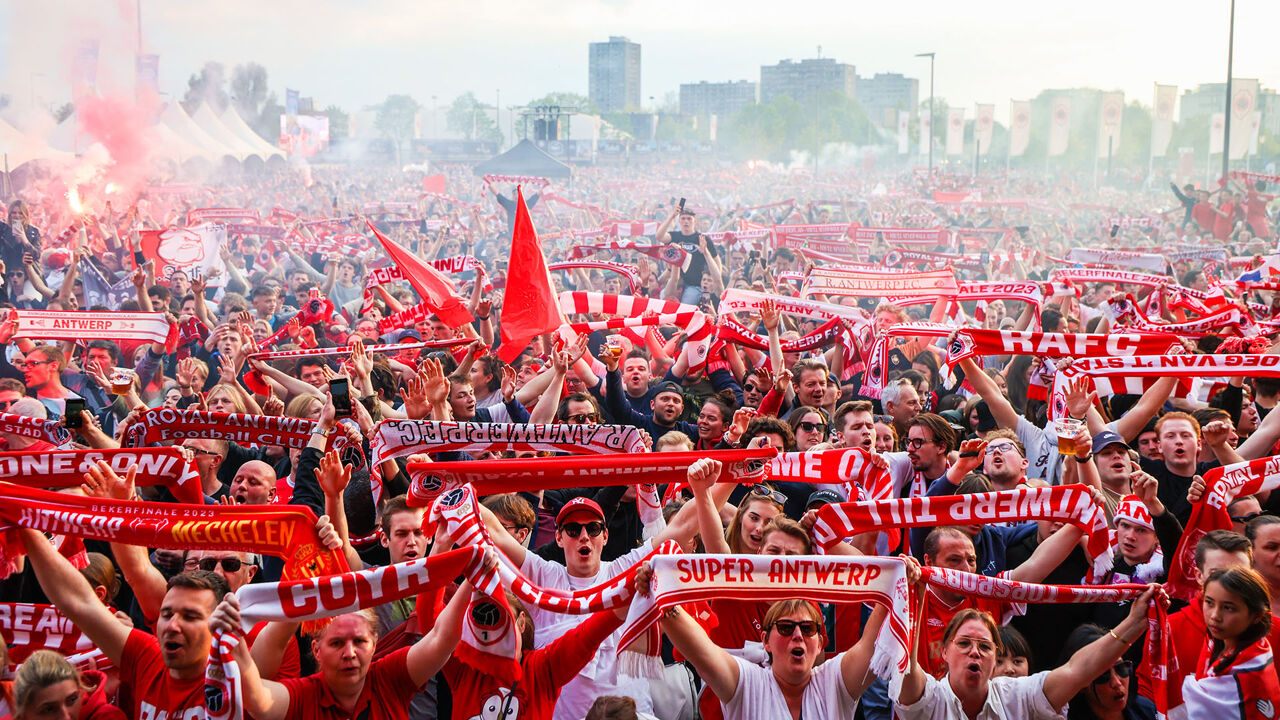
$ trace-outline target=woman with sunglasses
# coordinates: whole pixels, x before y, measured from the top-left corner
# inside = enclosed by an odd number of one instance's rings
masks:
[[[1156,709],[1153,702],[1147,698],[1130,691],[1130,681],[1134,668],[1132,661],[1121,659],[1076,693],[1070,702],[1067,714],[1068,720],[1154,720]],[[1077,651],[1105,636],[1107,631],[1099,625],[1087,624],[1078,627],[1068,636],[1062,654],[1063,658],[1068,658]]]
[[[764,617],[764,628],[759,636],[771,661],[768,667],[734,656],[711,640],[697,621],[680,607],[664,615],[660,626],[675,647],[687,660],[721,703],[724,720],[764,719],[854,720],[860,696],[875,678],[869,668],[879,630],[887,613],[884,606],[876,605],[859,641],[847,651],[826,659],[820,666],[814,667],[826,641],[821,610],[811,600],[791,599],[773,603]],[[650,595],[649,581],[653,573],[646,564],[636,575],[636,591],[643,595]]]
[[[1182,684],[1183,705],[1170,711],[1169,718],[1248,718],[1274,715],[1275,704],[1280,702],[1280,681],[1275,672],[1272,651],[1268,638],[1273,620],[1268,583],[1253,569],[1233,567],[1213,570],[1203,584],[1201,602],[1209,641],[1203,650],[1194,673],[1185,677]]]
[[[900,720],[967,720],[974,717],[1026,720],[1061,718],[1068,702],[1079,692],[1113,667],[1147,627],[1147,612],[1152,602],[1168,602],[1159,586],[1152,584],[1132,603],[1129,614],[1119,625],[1078,650],[1062,665],[1054,669],[1019,678],[993,675],[1001,648],[998,628],[988,612],[970,608],[957,613],[948,624],[942,637],[942,656],[947,670],[940,680],[925,672],[919,661],[920,645],[918,638],[911,651],[909,670],[903,681],[895,710]]]
[[[787,416],[787,422],[792,429],[795,439],[795,450],[802,452],[808,451],[815,445],[828,441],[830,425],[829,418],[826,412],[820,408],[808,407],[798,407]]]

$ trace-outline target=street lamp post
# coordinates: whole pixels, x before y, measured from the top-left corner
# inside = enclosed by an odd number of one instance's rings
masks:
[[[1222,177],[1226,178],[1229,171],[1230,153],[1230,138],[1232,109],[1233,105],[1232,98],[1232,70],[1234,35],[1234,16],[1235,0],[1231,0],[1230,9],[1228,47],[1227,80],[1226,78],[1223,144]]]
[[[930,178],[932,177],[933,161],[932,125],[935,121],[934,114],[934,72],[935,52],[928,52],[926,53],[918,53],[915,57],[928,57],[930,60],[930,94],[929,105],[930,117],[928,145],[928,173]]]
[[[432,103],[432,138],[433,140],[438,138],[436,117],[437,117],[437,95],[431,95]]]

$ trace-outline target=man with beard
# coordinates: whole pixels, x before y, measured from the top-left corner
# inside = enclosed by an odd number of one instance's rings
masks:
[[[1013,490],[1018,486],[1026,483],[1026,470],[1029,464],[1025,457],[1025,451],[1014,432],[1006,429],[1000,429],[989,432],[985,439],[987,444],[983,460],[983,471],[990,481],[995,491]]]
[[[955,444],[955,433],[946,419],[934,413],[920,413],[910,421],[904,445],[906,451],[885,453],[881,456],[889,463],[889,470],[893,483],[894,497],[916,497],[925,495],[929,487],[939,480],[945,481],[949,465],[948,455]]]

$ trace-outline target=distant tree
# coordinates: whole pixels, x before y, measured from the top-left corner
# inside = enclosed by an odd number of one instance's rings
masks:
[[[329,134],[331,144],[348,137],[350,124],[350,115],[336,105],[329,105],[321,113],[329,117]]]
[[[576,107],[579,113],[598,115],[599,111],[595,103],[584,95],[563,91],[549,93],[539,98],[531,100],[525,105],[530,106],[547,106]]]
[[[501,142],[502,136],[493,118],[471,91],[457,97],[450,106],[446,114],[446,123],[449,130],[460,133],[468,140],[478,139]]]
[[[277,145],[280,134],[280,119],[286,110],[274,93],[269,93],[262,105],[256,121],[250,122],[247,117],[246,120],[255,131],[273,145]]]
[[[402,156],[404,143],[414,137],[415,116],[421,105],[409,95],[392,95],[387,97],[378,110],[375,120],[375,127],[387,138],[393,142],[396,150],[398,165]]]
[[[229,102],[226,86],[227,81],[225,68],[221,63],[210,61],[205,63],[199,73],[191,75],[188,81],[188,87],[181,102],[182,107],[189,113],[195,112],[201,104],[209,104],[215,112],[220,113],[228,106]]]

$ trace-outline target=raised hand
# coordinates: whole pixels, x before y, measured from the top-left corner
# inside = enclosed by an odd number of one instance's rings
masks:
[[[1097,399],[1097,393],[1089,388],[1091,383],[1088,377],[1083,375],[1068,381],[1065,393],[1065,400],[1070,416],[1078,418],[1084,418],[1090,408]]]
[[[263,413],[268,416],[279,416],[283,415],[285,408],[284,402],[272,393],[265,399],[261,406]]]
[[[771,299],[766,299],[761,304],[759,315],[761,321],[765,326],[767,331],[772,332],[776,331],[779,327],[781,314],[778,310],[775,302]]]
[[[719,478],[722,470],[722,465],[720,461],[707,458],[700,458],[690,465],[687,471],[687,480],[691,488],[698,492],[709,491]]]
[[[356,339],[351,344],[351,366],[353,371],[356,376],[363,379],[369,377],[374,364],[372,358],[368,353],[362,340]]]
[[[986,441],[978,439],[970,439],[962,442],[958,459],[954,465],[962,469],[962,475],[967,473],[982,465],[988,445]]]
[[[132,464],[127,472],[125,478],[121,478],[110,466],[106,461],[100,460],[84,474],[81,490],[88,496],[103,499],[127,500],[134,498],[137,466]]]
[[[443,371],[440,361],[435,358],[428,358],[422,365],[422,369],[424,385],[424,391],[427,401],[433,406],[438,406],[447,401],[450,389],[449,382]]]
[[[501,381],[500,390],[504,402],[510,402],[515,398],[517,373],[511,365],[503,364],[501,371],[502,376]],[[556,355],[561,355],[564,353],[556,353]]]
[[[406,415],[411,419],[425,419],[429,417],[431,409],[431,405],[426,395],[424,378],[417,376],[409,376],[401,393]]]
[[[352,469],[350,465],[344,465],[341,458],[341,453],[335,450],[327,452],[321,459],[316,474],[318,484],[327,497],[340,497],[350,481]]]

